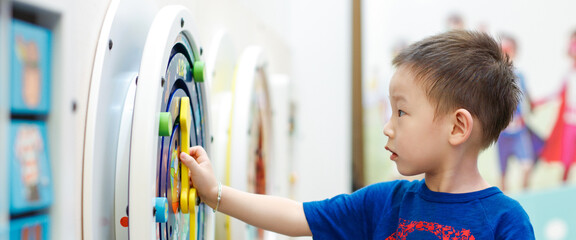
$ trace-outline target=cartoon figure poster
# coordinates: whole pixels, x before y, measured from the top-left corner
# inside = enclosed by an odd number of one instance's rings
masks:
[[[48,215],[37,215],[33,216],[21,218],[11,221],[10,226],[10,239],[36,240],[49,239],[50,233],[50,219]]]
[[[51,171],[49,161],[45,122],[35,121],[12,121],[10,128],[10,194],[10,214],[19,214],[48,207],[52,201],[51,178]]]
[[[19,114],[47,114],[50,107],[50,98],[51,54],[51,33],[48,29],[18,20],[12,20],[11,61],[11,77],[10,84],[11,92],[10,96],[11,108],[12,113]]]
[[[563,167],[563,175],[562,180],[565,184],[568,180],[572,166],[576,160],[576,153],[575,149],[576,141],[576,30],[572,32],[568,41],[567,54],[571,61],[571,65],[567,72],[562,79],[562,84],[559,93],[556,97],[560,99],[560,107],[556,119],[554,127],[551,132],[541,157],[548,162],[560,162]],[[544,99],[544,102],[549,99]]]

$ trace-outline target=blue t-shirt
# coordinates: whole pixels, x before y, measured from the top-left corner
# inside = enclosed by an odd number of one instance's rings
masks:
[[[424,181],[399,181],[372,184],[351,194],[344,194],[321,201],[307,202],[303,205],[305,214],[314,239],[366,239],[409,240],[413,239],[426,240],[430,239],[451,240],[469,240],[514,239],[518,240],[535,239],[533,229],[528,216],[519,203],[503,194],[496,186],[475,192],[458,194],[435,192],[428,189]]]

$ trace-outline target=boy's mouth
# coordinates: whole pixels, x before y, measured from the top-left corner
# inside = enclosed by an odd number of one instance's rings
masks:
[[[390,157],[391,160],[394,161],[396,160],[398,156],[394,151],[390,150],[391,149],[386,146],[385,149],[391,152],[392,154]]]

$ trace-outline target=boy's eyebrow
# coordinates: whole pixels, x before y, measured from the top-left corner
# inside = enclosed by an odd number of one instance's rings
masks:
[[[390,96],[390,99],[395,101],[397,102],[402,101],[406,101],[406,98],[402,95],[394,94]]]

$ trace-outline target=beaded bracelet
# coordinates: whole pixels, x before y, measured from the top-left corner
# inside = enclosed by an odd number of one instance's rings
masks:
[[[220,181],[218,184],[218,189],[217,204],[215,208],[213,209],[213,213],[215,213],[218,209],[220,203],[222,191],[222,185]]]

